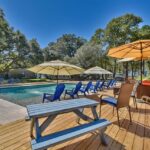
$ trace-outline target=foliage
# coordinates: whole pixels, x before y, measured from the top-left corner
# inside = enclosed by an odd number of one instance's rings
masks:
[[[105,38],[108,43],[109,47],[109,48],[114,47],[127,43],[134,41],[139,39],[139,23],[143,22],[142,21],[142,18],[134,15],[132,14],[128,14],[112,19],[107,25],[105,31]]]
[[[114,47],[122,45],[126,43],[130,43],[131,42],[139,39],[139,23],[143,22],[142,21],[142,18],[134,15],[132,14],[128,14],[112,19],[107,25],[105,31],[105,39],[107,43],[108,49]],[[113,75],[114,77],[117,70],[117,64],[115,59],[114,60],[113,71],[114,73]]]
[[[55,43],[53,42],[49,43],[47,47],[43,50],[45,50],[45,60],[49,60],[59,58],[57,59],[62,59],[66,56],[73,57],[75,54],[78,48],[80,48],[86,41],[86,40],[80,37],[78,37],[73,34],[66,34],[62,35],[60,38],[59,37]],[[46,57],[46,56],[50,56],[51,57]]]
[[[149,25],[146,25],[142,26],[142,27],[139,31],[140,40],[141,39],[150,39],[150,26]]]
[[[36,39],[34,38],[30,40],[27,39],[24,34],[19,31],[15,31],[9,24],[6,20],[2,9],[0,9],[0,73],[5,72],[11,69],[20,68],[27,68],[36,65],[45,61],[60,59],[80,66],[86,69],[87,68],[92,67],[97,65],[101,67],[114,72],[114,76],[117,71],[120,72],[125,69],[122,64],[117,64],[115,59],[107,57],[107,49],[114,47],[140,39],[150,39],[150,26],[146,25],[139,27],[139,25],[142,21],[141,17],[130,14],[126,14],[122,16],[112,19],[107,25],[105,29],[98,28],[92,36],[89,41],[81,37],[74,34],[65,34],[58,38],[55,42],[50,42],[43,50],[40,46]],[[129,69],[133,70],[135,73],[139,68],[139,64],[136,62],[128,65]],[[150,71],[150,61],[147,61],[146,63],[147,69],[148,67]]]
[[[12,64],[12,68],[23,68],[27,66],[27,61],[29,52],[29,48],[30,48],[27,40],[25,36],[26,35],[23,35],[20,31],[16,31],[14,37],[15,41],[14,48],[15,53],[16,51],[16,56],[15,63]]]
[[[43,82],[48,81],[48,79],[42,78],[36,78],[32,79],[23,79],[26,80],[28,82]]]
[[[27,67],[30,62],[29,61],[29,57],[30,49],[32,53],[33,51],[33,44],[31,44],[29,45],[28,41],[24,35],[19,31],[14,31],[13,28],[11,28],[7,22],[4,17],[4,14],[2,10],[0,10],[0,72],[6,72],[12,68],[22,68]],[[34,56],[38,54],[38,47],[35,47],[35,50],[32,56],[34,55]],[[31,58],[32,62],[36,63],[39,59],[37,56],[35,59]],[[42,55],[42,52],[41,53]]]
[[[100,57],[100,45],[94,45],[90,43],[86,43],[88,44],[85,44],[81,47],[79,48],[75,56],[75,59],[80,66],[84,68],[89,68],[95,66],[99,63]]]
[[[105,33],[103,32],[106,32],[102,29],[100,28],[96,30],[93,36],[92,36],[90,41],[94,43],[95,44],[101,44],[102,45],[104,41]]]
[[[29,61],[30,64],[34,65],[42,63],[44,60],[43,52],[42,51],[39,44],[38,43],[36,39],[33,39],[29,41],[30,51],[28,55]]]

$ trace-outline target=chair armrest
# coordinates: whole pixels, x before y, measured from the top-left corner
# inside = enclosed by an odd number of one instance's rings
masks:
[[[54,94],[48,93],[44,93],[45,96],[52,96]]]
[[[70,92],[71,92],[75,89],[74,88],[70,90],[68,89],[65,90],[65,93]]]

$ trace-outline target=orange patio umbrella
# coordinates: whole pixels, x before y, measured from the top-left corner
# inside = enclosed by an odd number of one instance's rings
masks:
[[[128,44],[127,44],[114,48],[110,49],[108,53],[108,57],[109,56],[116,58],[134,58],[141,61],[141,83],[142,81],[142,65],[143,59],[144,61],[146,57],[147,59],[150,58],[150,40],[139,40]]]

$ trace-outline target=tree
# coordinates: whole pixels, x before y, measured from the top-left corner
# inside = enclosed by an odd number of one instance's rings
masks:
[[[11,28],[7,22],[4,17],[4,14],[1,8],[0,10],[0,72],[4,72],[8,70],[13,63],[15,61],[16,57],[15,51],[13,51],[14,45],[14,35],[13,28]]]
[[[73,57],[75,54],[78,48],[82,46],[86,41],[86,40],[80,37],[78,37],[73,34],[66,34],[62,35],[60,38],[59,37],[55,43],[53,42],[49,43],[47,47],[43,50],[45,50],[45,56],[48,55],[51,57],[49,58],[45,57],[46,60],[50,60],[54,58],[62,59],[66,56]]]
[[[29,56],[28,54],[29,61],[31,65],[36,65],[42,63],[44,60],[44,58],[42,50],[40,47],[40,46],[37,41],[36,39],[33,39],[29,41],[30,51]]]
[[[142,26],[142,27],[139,31],[139,35],[140,39],[150,39],[150,26],[149,25],[146,25]]]
[[[108,49],[113,47],[117,47],[118,46],[126,43],[130,43],[131,42],[139,39],[139,22],[140,24],[142,22],[142,18],[134,15],[132,14],[127,14],[120,17],[112,19],[107,25],[105,31],[105,39],[107,42]],[[117,69],[116,60],[114,60],[114,75],[112,76],[115,76],[116,70]]]
[[[107,25],[105,31],[105,38],[108,43],[109,48],[118,46],[126,43],[130,43],[131,42],[139,39],[138,30],[139,32],[139,23],[143,22],[142,21],[142,18],[134,15],[132,14],[127,14],[120,17],[112,19]]]
[[[62,57],[63,53],[62,55],[61,51],[56,50],[56,46],[55,42],[50,42],[47,47],[46,46],[43,50],[44,56],[44,61],[49,61],[59,59],[63,59],[63,55]]]
[[[28,61],[29,51],[30,53],[30,48],[27,40],[25,36],[26,35],[23,35],[19,30],[15,32],[14,38],[15,40],[14,49],[16,52],[16,57],[17,57],[14,64],[13,63],[13,68],[24,68],[28,67],[28,64],[29,66],[27,59]]]
[[[92,36],[90,41],[94,43],[95,44],[99,44],[103,45],[105,34],[104,35],[104,30],[100,28],[96,30],[93,36]]]
[[[78,49],[76,54],[75,55],[75,60],[77,61],[76,63],[82,67],[86,69],[97,65],[99,64],[100,56],[100,45],[93,45],[90,43],[86,43],[88,44],[85,44]]]

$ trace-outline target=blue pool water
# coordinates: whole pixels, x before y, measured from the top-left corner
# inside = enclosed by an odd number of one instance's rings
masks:
[[[12,87],[0,88],[0,98],[13,102],[19,104],[23,106],[26,106],[28,104],[38,103],[42,102],[43,93],[54,93],[56,85],[57,84],[46,84],[44,85],[40,85],[26,86]],[[75,85],[73,84],[65,84],[65,89],[71,89],[75,87]]]

